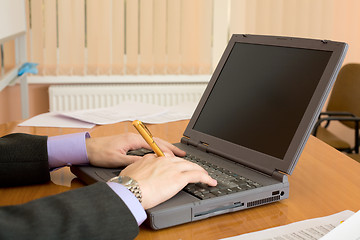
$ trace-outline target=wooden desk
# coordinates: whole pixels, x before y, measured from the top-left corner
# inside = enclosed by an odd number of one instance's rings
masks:
[[[153,231],[146,226],[142,226],[138,239],[218,239],[278,226],[301,220],[329,215],[348,209],[357,212],[360,208],[360,164],[317,139],[311,136],[293,173],[289,178],[290,184],[290,197],[286,200],[238,212],[223,215],[158,231]],[[52,174],[52,182],[41,185],[0,189],[0,205],[18,204],[42,197],[66,191],[72,188],[77,188],[84,185],[76,179],[70,180],[74,177],[67,167]],[[0,124],[0,136],[12,132],[22,132],[50,136],[81,131],[81,129],[66,129],[31,127],[17,127],[16,123]],[[149,127],[153,134],[171,142],[178,142],[188,122],[182,121],[160,125],[153,125]],[[128,122],[105,126],[98,126],[90,130],[92,137],[104,136],[131,131],[136,132]],[[61,186],[66,184],[70,186]]]

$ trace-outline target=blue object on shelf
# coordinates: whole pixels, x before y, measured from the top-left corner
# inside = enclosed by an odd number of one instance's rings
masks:
[[[25,63],[21,66],[21,67],[18,72],[18,76],[20,76],[24,74],[25,73],[29,73],[36,74],[38,73],[38,69],[35,67],[39,64],[35,63],[32,63],[29,62]]]

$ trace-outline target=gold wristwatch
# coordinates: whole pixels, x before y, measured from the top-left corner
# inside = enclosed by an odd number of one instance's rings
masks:
[[[137,181],[127,176],[118,176],[110,179],[108,182],[113,182],[118,183],[124,186],[133,193],[140,203],[142,202],[142,194],[141,190]]]

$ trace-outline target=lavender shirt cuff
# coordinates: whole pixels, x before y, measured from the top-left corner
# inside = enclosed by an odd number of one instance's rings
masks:
[[[85,139],[90,137],[90,134],[87,132],[81,132],[83,133],[78,133],[62,135],[51,137],[48,138],[47,144],[48,154],[49,168],[55,168],[64,166],[89,164],[87,156]]]
[[[121,198],[130,210],[135,218],[139,226],[146,220],[147,216],[144,209],[141,204],[135,196],[125,187],[120,184],[113,182],[106,182],[109,186],[117,195],[121,196]]]

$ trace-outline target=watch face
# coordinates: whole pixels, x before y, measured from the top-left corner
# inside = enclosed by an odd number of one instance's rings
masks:
[[[119,182],[122,184],[126,185],[130,185],[132,183],[132,179],[131,178],[127,176],[122,176],[124,177],[119,177]]]

